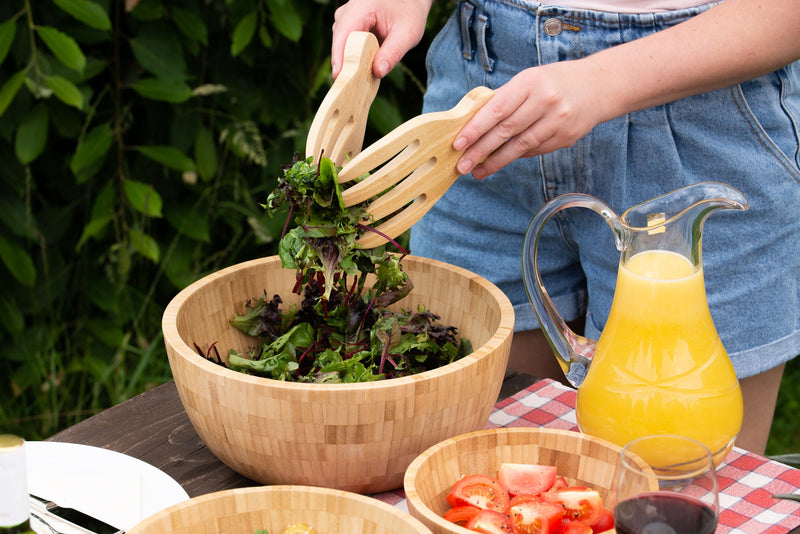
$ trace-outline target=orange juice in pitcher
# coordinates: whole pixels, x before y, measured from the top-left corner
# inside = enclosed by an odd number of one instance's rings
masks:
[[[544,207],[531,224],[526,241],[523,269],[531,303],[567,377],[578,389],[576,411],[580,431],[604,438],[621,446],[638,437],[655,434],[677,434],[696,439],[710,448],[718,465],[730,449],[742,424],[743,404],[737,377],[712,321],[706,298],[701,257],[701,228],[706,217],[717,208],[747,209],[746,199],[737,191],[721,183],[699,183],[633,207],[619,217],[601,201],[583,194],[562,195]],[[559,210],[573,206],[590,208],[604,216],[613,230],[621,255],[615,292],[608,320],[597,342],[571,332],[552,304],[536,269],[535,238],[545,221]]]

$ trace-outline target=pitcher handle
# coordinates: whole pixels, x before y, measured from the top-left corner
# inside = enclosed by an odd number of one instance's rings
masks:
[[[522,257],[522,271],[527,294],[537,318],[567,380],[575,387],[580,386],[589,368],[597,341],[577,334],[566,323],[558,312],[544,286],[538,267],[537,248],[541,231],[546,222],[559,211],[572,207],[582,207],[591,209],[602,216],[612,229],[617,249],[622,250],[623,229],[618,215],[607,205],[595,197],[580,193],[568,193],[557,197],[545,204],[530,223],[525,238]]]

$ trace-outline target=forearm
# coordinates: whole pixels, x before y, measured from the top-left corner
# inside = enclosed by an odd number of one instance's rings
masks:
[[[729,86],[770,72],[800,58],[800,0],[771,0],[767,2],[753,2],[749,0],[725,0],[724,2],[685,22],[647,37],[606,50],[582,60],[590,78],[597,81],[597,94],[603,102],[598,109],[600,122],[634,111],[676,100],[680,98]]]

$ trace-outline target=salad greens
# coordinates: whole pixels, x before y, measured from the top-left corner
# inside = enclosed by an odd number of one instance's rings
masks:
[[[362,206],[344,207],[336,166],[325,156],[315,165],[310,157],[303,160],[296,157],[292,165],[285,167],[277,188],[270,194],[264,207],[272,213],[282,206],[289,206],[289,216],[279,246],[279,254],[283,267],[295,269],[298,279],[292,291],[304,297],[300,305],[283,309],[281,296],[264,294],[247,302],[245,313],[234,317],[230,323],[245,333],[263,341],[245,356],[231,350],[227,363],[231,369],[280,380],[323,383],[362,382],[404,376],[436,368],[454,361],[471,352],[471,344],[458,336],[456,327],[437,324],[439,317],[426,309],[391,311],[385,307],[404,298],[414,286],[402,267],[403,254],[390,253],[385,246],[369,249],[357,248],[356,241],[367,231],[376,231],[367,225],[372,221]],[[374,274],[374,284],[366,288],[367,274]],[[292,221],[296,226],[286,231]]]

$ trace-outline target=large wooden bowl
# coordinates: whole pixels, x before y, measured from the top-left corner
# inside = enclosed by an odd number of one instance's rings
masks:
[[[317,534],[347,533],[354,534],[430,534],[429,530],[420,522],[395,507],[367,496],[327,488],[294,486],[266,486],[222,491],[201,496],[172,506],[147,518],[129,530],[127,534],[251,534],[261,529],[268,530],[270,534],[280,534],[289,524],[302,523],[312,527]]]
[[[457,326],[460,335],[472,341],[474,353],[452,364],[413,376],[360,384],[308,384],[284,382],[242,374],[222,367],[203,358],[193,349],[195,344],[205,351],[213,343],[224,356],[233,348],[243,353],[255,342],[228,324],[235,313],[244,313],[246,300],[264,294],[279,294],[286,304],[300,300],[290,292],[295,282],[295,270],[283,269],[277,256],[234,265],[203,278],[180,292],[164,311],[162,327],[171,370],[185,410],[202,440],[219,459],[241,474],[264,484],[291,484],[321,486],[363,493],[372,493],[402,487],[404,470],[421,451],[447,438],[484,427],[493,408],[504,377],[513,332],[514,312],[509,300],[496,286],[469,271],[436,261],[409,256],[402,262],[415,287],[410,295],[397,304],[415,310],[419,304],[440,316],[443,324]]]
[[[621,448],[607,441],[577,432],[557,429],[515,427],[477,431],[448,439],[429,448],[411,463],[405,474],[404,485],[410,515],[419,519],[435,534],[470,534],[469,530],[443,519],[442,515],[449,507],[446,496],[456,481],[464,475],[477,474],[495,475],[503,462],[555,465],[559,475],[564,476],[570,485],[587,486],[598,490],[606,506],[610,506],[609,498]],[[658,489],[657,481],[648,478],[641,481],[643,488]]]

